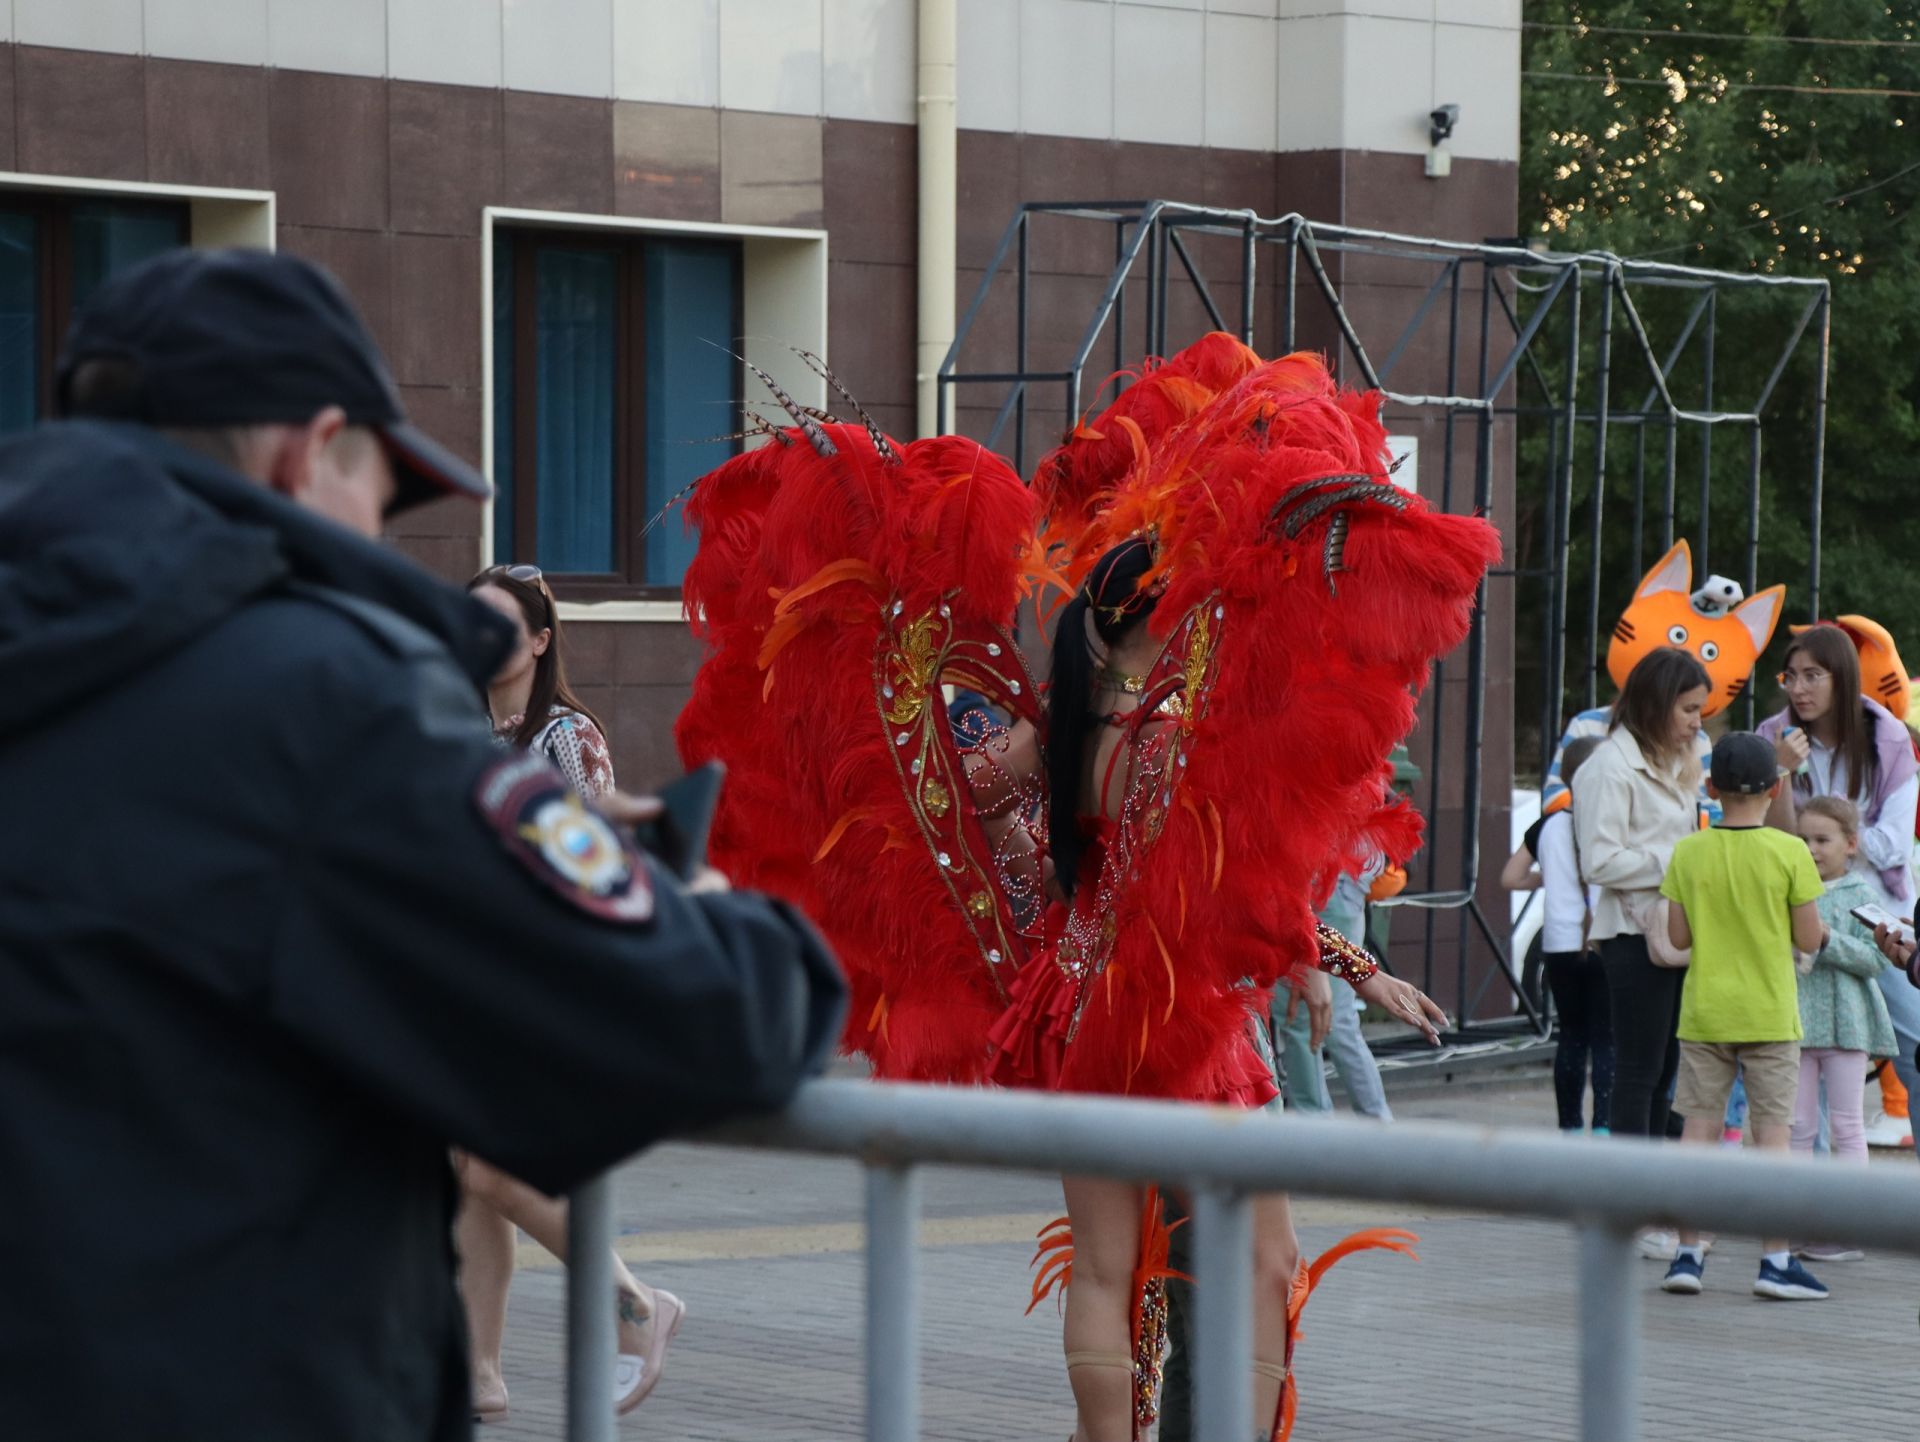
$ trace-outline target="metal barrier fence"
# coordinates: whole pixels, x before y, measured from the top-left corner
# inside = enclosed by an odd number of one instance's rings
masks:
[[[1639,1281],[1633,1232],[1646,1223],[1687,1224],[1744,1235],[1841,1238],[1920,1256],[1920,1187],[1906,1170],[1862,1170],[1621,1139],[1606,1144],[1454,1124],[1377,1124],[1151,1102],[834,1080],[810,1083],[784,1112],[705,1134],[697,1142],[857,1158],[867,1169],[867,1437],[870,1442],[914,1442],[920,1437],[917,1304],[918,1168],[930,1163],[1161,1182],[1190,1190],[1195,1242],[1195,1436],[1242,1439],[1256,1433],[1251,1411],[1251,1196],[1269,1191],[1444,1207],[1566,1221],[1576,1228],[1583,1442],[1634,1442],[1639,1436]],[[570,1226],[568,1434],[572,1442],[612,1439],[610,1221],[604,1178],[575,1194]]]

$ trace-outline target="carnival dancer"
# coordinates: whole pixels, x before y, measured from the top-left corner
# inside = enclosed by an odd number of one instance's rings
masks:
[[[1384,786],[1388,751],[1412,725],[1414,694],[1432,660],[1464,636],[1476,586],[1498,543],[1483,522],[1435,514],[1389,483],[1377,400],[1338,392],[1317,357],[1265,362],[1218,334],[1153,369],[1042,466],[1039,485],[1051,518],[1088,516],[1068,568],[1081,582],[1056,627],[1047,722],[1051,857],[1066,912],[1053,946],[1030,961],[995,1032],[997,1079],[1016,1084],[1257,1106],[1274,1094],[1271,1072],[1256,1045],[1272,985],[1318,963],[1402,1020],[1433,1034],[1440,1009],[1312,920],[1312,907],[1374,847],[1404,859],[1417,839],[1418,818]],[[1165,1263],[1152,1190],[1098,1179],[1065,1180],[1073,1253],[1041,1276],[1036,1296],[1065,1273],[1065,1340],[1083,1442],[1131,1437],[1151,1415],[1153,1272]],[[1256,1203],[1255,1413],[1280,1431],[1299,1255],[1284,1197]]]
[[[1373,849],[1402,859],[1417,846],[1419,818],[1387,795],[1387,753],[1410,728],[1430,662],[1462,639],[1497,538],[1484,521],[1438,514],[1389,483],[1377,400],[1339,392],[1317,357],[1265,361],[1219,334],[1144,374],[1096,424],[1082,427],[1036,491],[1073,600],[1059,616],[1053,715],[1043,715],[1009,629],[1020,598],[1057,580],[1036,537],[1036,496],[990,453],[952,436],[897,446],[879,433],[788,405],[796,424],[698,483],[687,508],[702,537],[685,595],[708,654],[677,732],[686,763],[723,758],[733,770],[712,838],[717,865],[807,907],[839,949],[856,998],[845,1045],[870,1057],[877,1076],[1006,1083],[1182,1100],[1260,1102],[1274,1092],[1256,1037],[1274,983],[1316,963],[1348,977],[1400,1018],[1429,1032],[1445,1019],[1434,1005],[1313,924],[1312,906]],[[1076,1258],[1051,1244],[1036,1296],[1066,1279],[1072,1345],[1104,1363],[1073,1369],[1083,1442],[1138,1436],[1151,1423],[1158,1343],[1132,1281],[1155,1268],[1152,1199],[1133,1187],[1072,1184]],[[1263,1203],[1260,1405],[1279,1431],[1289,1325],[1303,1277],[1283,1202]],[[980,747],[955,742],[941,687],[976,691],[1010,723]]]

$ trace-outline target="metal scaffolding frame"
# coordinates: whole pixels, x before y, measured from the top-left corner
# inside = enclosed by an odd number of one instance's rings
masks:
[[[1810,331],[1816,339],[1807,614],[1817,618],[1831,295],[1825,279],[1714,271],[1595,252],[1559,253],[1512,244],[1454,242],[1162,200],[1025,203],[1015,212],[963,316],[937,379],[939,429],[951,429],[956,388],[985,386],[1004,391],[985,442],[996,449],[1008,438],[1017,469],[1029,468],[1029,407],[1057,386],[1068,418],[1091,408],[1086,371],[1106,335],[1116,380],[1143,356],[1167,354],[1194,337],[1169,335],[1168,294],[1189,284],[1212,326],[1253,342],[1263,286],[1277,292],[1279,349],[1295,349],[1302,302],[1322,305],[1339,332],[1337,362],[1349,358],[1359,381],[1399,407],[1440,412],[1444,429],[1439,485],[1427,497],[1444,510],[1492,507],[1497,417],[1545,419],[1549,426],[1542,567],[1498,569],[1489,578],[1543,582],[1541,743],[1549,758],[1564,719],[1575,478],[1589,428],[1592,484],[1585,526],[1591,554],[1580,675],[1587,707],[1596,704],[1603,635],[1602,524],[1606,517],[1609,429],[1632,426],[1637,437],[1632,493],[1633,583],[1642,574],[1641,533],[1648,518],[1646,436],[1651,426],[1664,442],[1657,513],[1665,546],[1675,537],[1679,435],[1692,427],[1702,436],[1696,564],[1708,566],[1713,434],[1721,427],[1745,429],[1749,447],[1745,584],[1756,590],[1764,424],[1779,387]],[[1438,848],[1427,848],[1424,883],[1386,904],[1422,913],[1424,986],[1433,990],[1439,914],[1454,912],[1457,1035],[1501,1029],[1475,1020],[1495,975],[1503,978],[1525,1025],[1545,1036],[1549,1022],[1518,984],[1517,965],[1478,900],[1487,641],[1484,581],[1463,658],[1437,664],[1429,694],[1439,698],[1449,666],[1465,665],[1465,735],[1450,738],[1438,703],[1429,710],[1426,782],[1436,797],[1455,756],[1464,767],[1459,875],[1440,877]],[[1033,230],[1038,222],[1105,224],[1113,230],[1113,266],[1078,342],[1064,366],[1037,370],[1032,363]],[[1722,294],[1755,290],[1806,296],[1767,379],[1750,404],[1735,410],[1716,409],[1713,366]],[[1434,268],[1430,285],[1377,364],[1327,267],[1329,254],[1412,262]],[[1010,275],[1016,288],[1012,365],[988,370],[961,370],[961,355],[997,284]],[[1437,395],[1396,391],[1390,382],[1415,340],[1439,323],[1445,324],[1445,389]],[[1238,241],[1238,312],[1226,316],[1187,240],[1200,235]],[[1677,291],[1696,297],[1676,338],[1661,355],[1635,293]],[[1635,410],[1614,410],[1616,331],[1628,357],[1644,366],[1650,386]],[[1677,369],[1695,354],[1703,364],[1702,402],[1687,406],[1676,395]],[[1477,930],[1500,965],[1469,986],[1470,930]],[[1462,334],[1463,274],[1479,280],[1478,335]],[[1475,426],[1471,476],[1457,477],[1455,435],[1462,424]],[[1593,369],[1583,375],[1582,327],[1597,312]],[[1129,316],[1128,282],[1144,277],[1139,320]],[[1562,373],[1556,385],[1538,353],[1552,346]]]

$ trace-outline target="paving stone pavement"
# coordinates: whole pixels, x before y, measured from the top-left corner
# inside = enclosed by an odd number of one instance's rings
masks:
[[[620,1171],[615,1214],[633,1270],[685,1298],[690,1312],[657,1393],[621,1426],[622,1439],[684,1439],[688,1442],[843,1442],[863,1436],[861,1176],[852,1164],[670,1145]],[[1421,1235],[1420,1264],[1387,1254],[1355,1256],[1331,1273],[1308,1309],[1298,1365],[1300,1442],[1552,1442],[1576,1437],[1578,1323],[1571,1231],[1552,1224],[1460,1215],[1409,1217],[1376,1206],[1301,1203],[1302,1246],[1311,1255],[1358,1226],[1404,1221]],[[1826,1304],[1767,1304],[1748,1293],[1757,1246],[1728,1237],[1709,1259],[1704,1296],[1674,1299],[1658,1292],[1660,1264],[1642,1261],[1645,1442],[1841,1442],[1911,1439],[1920,1431],[1920,1261],[1879,1256],[1821,1270],[1834,1295]],[[932,1442],[1059,1442],[1074,1425],[1051,1303],[1024,1316],[1034,1228],[1060,1210],[1057,1183],[989,1172],[928,1171],[922,1257],[923,1437]],[[481,1442],[550,1442],[563,1437],[564,1272],[529,1245],[514,1286],[506,1365],[513,1406],[509,1420],[480,1429]],[[1393,1099],[1399,1116],[1551,1126],[1551,1101],[1543,1082]],[[1881,1155],[1875,1165],[1914,1167],[1912,1157]]]

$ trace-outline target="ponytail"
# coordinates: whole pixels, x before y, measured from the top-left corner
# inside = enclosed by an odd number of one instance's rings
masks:
[[[1073,897],[1085,844],[1079,828],[1079,807],[1088,733],[1093,723],[1090,713],[1092,658],[1086,639],[1086,618],[1091,605],[1083,589],[1060,613],[1053,650],[1048,697],[1049,722],[1046,755],[1049,789],[1049,848],[1054,864],[1056,881],[1067,898]]]
[[[1153,552],[1146,541],[1135,537],[1103,554],[1074,598],[1061,610],[1055,634],[1050,675],[1046,761],[1049,786],[1049,848],[1058,885],[1069,899],[1075,894],[1086,843],[1079,826],[1081,795],[1089,734],[1097,722],[1091,707],[1094,660],[1088,636],[1088,622],[1104,644],[1111,646],[1153,612],[1157,594],[1141,590],[1141,581],[1153,564]]]

